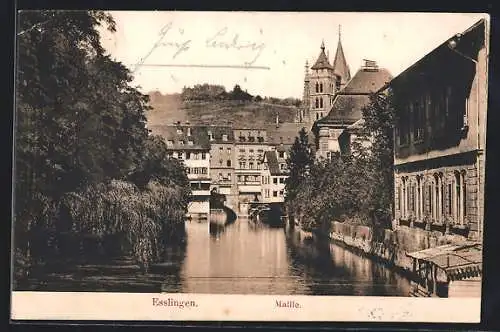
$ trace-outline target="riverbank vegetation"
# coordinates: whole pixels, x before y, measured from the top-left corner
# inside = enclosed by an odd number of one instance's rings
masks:
[[[98,28],[101,24],[114,33],[116,25],[111,16],[101,11],[44,11],[20,12],[18,29],[16,90],[15,163],[14,213],[15,280],[27,275],[34,266],[49,265],[56,262],[105,257],[113,253],[128,253],[145,268],[153,261],[160,259],[164,241],[183,241],[183,220],[190,194],[189,183],[182,165],[168,156],[166,146],[162,138],[148,135],[145,113],[149,108],[148,98],[131,85],[132,73],[120,63],[110,59],[101,45]]]
[[[369,105],[363,109],[364,124],[358,135],[358,139],[352,143],[351,153],[333,153],[330,159],[314,160],[312,156],[312,147],[308,136],[305,131],[301,131],[292,148],[288,164],[290,171],[290,176],[286,184],[286,203],[289,213],[299,220],[301,228],[307,231],[322,230],[324,234],[330,232],[332,222],[337,221],[370,226],[376,229],[382,230],[391,226],[393,194],[393,130],[394,113],[391,104],[391,95],[378,94],[371,96]],[[361,144],[364,142],[371,142],[371,144]]]

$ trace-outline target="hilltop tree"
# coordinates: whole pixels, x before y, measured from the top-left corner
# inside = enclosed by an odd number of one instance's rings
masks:
[[[249,101],[253,99],[253,96],[245,91],[244,92],[238,84],[236,84],[233,89],[229,94],[230,98],[234,100],[247,101]]]

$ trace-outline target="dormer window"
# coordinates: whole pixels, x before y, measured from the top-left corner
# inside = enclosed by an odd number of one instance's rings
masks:
[[[184,145],[184,141],[182,139],[180,142],[179,140],[179,145]]]
[[[209,140],[212,141],[214,140],[213,133],[210,131],[208,131]]]

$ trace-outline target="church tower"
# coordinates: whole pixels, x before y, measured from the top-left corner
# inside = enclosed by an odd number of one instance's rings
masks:
[[[311,68],[311,72],[308,74],[309,86],[309,121],[312,123],[326,116],[331,108],[338,83],[339,77],[334,73],[334,68],[330,63],[325,51],[325,45],[322,41],[320,53],[315,63]]]
[[[339,86],[337,86],[337,89],[342,89],[347,83],[351,79],[350,72],[344,53],[341,41],[341,26],[339,25],[338,39],[338,43],[336,53],[333,64],[334,72],[340,77]]]
[[[303,89],[302,104],[299,110],[298,111],[297,118],[297,122],[302,123],[306,122],[307,124],[310,120],[310,88],[309,69],[309,65],[307,60],[306,59],[305,68],[304,85]]]
[[[341,41],[341,28],[339,24],[338,41],[337,48],[332,66],[327,51],[325,54],[325,46],[323,41],[320,47],[321,51],[315,63],[309,70],[308,63],[306,63],[304,82],[304,89],[301,109],[299,110],[296,118],[298,122],[303,122],[311,125],[316,121],[321,119],[327,115],[332,107],[335,94],[347,84],[351,78],[349,67],[346,61]]]

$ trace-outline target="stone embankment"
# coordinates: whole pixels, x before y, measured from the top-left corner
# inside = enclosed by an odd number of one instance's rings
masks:
[[[369,226],[355,225],[338,222],[333,222],[333,230],[330,234],[330,238],[334,242],[359,253],[377,259],[381,260],[386,263],[407,271],[412,271],[412,261],[410,257],[407,257],[406,253],[417,251],[450,243],[459,244],[467,241],[464,237],[457,235],[444,235],[440,232],[436,232],[415,228],[410,228],[406,226],[397,226],[392,230],[386,229],[379,236],[375,236],[373,231]]]

